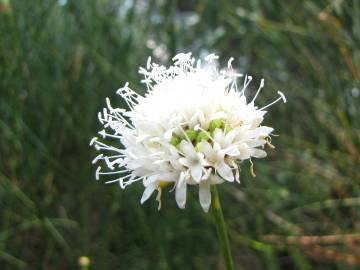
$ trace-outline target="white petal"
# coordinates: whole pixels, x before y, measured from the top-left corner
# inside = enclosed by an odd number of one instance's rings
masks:
[[[222,148],[220,144],[221,143],[217,143],[219,142],[214,141],[213,146],[214,151],[217,152],[221,150]]]
[[[267,154],[264,150],[258,149],[253,149],[251,155],[252,157],[259,158],[263,158],[267,156]]]
[[[172,166],[173,166],[175,170],[180,171],[181,171],[183,167],[182,166],[180,162],[179,163],[179,158],[177,157],[171,156],[170,158],[169,156],[169,161],[171,165]]]
[[[185,208],[186,200],[186,192],[187,186],[186,182],[182,182],[176,186],[175,194],[175,198],[178,205],[181,209]]]
[[[226,135],[225,139],[225,143],[226,145],[230,145],[231,144],[238,133],[238,131],[236,130],[233,130],[229,131]]]
[[[192,164],[194,165],[190,168],[191,172],[191,175],[194,181],[198,183],[201,181],[202,174],[202,170],[203,168],[199,161],[198,163]]]
[[[199,200],[202,207],[205,212],[208,212],[211,204],[211,196],[210,187],[210,183],[211,182],[207,181],[202,183],[199,185]]]
[[[164,133],[164,138],[168,140],[171,139],[173,131],[173,129],[171,129],[169,130]]]
[[[179,146],[180,149],[183,154],[188,158],[196,159],[196,152],[192,143],[188,142],[184,140],[182,140]]]
[[[151,137],[151,136],[147,134],[142,134],[144,135],[138,135],[140,136],[136,137],[136,143],[139,143],[148,138]]]
[[[213,137],[214,141],[215,141],[221,145],[223,144],[224,138],[225,137],[223,131],[221,129],[217,128],[216,128],[213,134]]]
[[[151,163],[155,165],[160,165],[168,162],[168,160],[164,159],[158,159],[160,160],[155,160],[155,161]]]
[[[197,110],[194,114],[189,121],[189,127],[193,129],[195,129],[195,127],[199,121],[200,117],[204,118],[204,115],[202,111],[201,110]]]
[[[248,141],[247,144],[249,147],[255,147],[262,146],[266,144],[266,140],[262,139],[256,139],[258,140]]]
[[[145,178],[143,182],[146,188],[147,187],[150,185],[153,185],[154,182],[158,181],[159,177],[159,174],[155,174]]]
[[[190,160],[186,158],[179,158],[179,162],[180,164],[185,166],[189,168],[190,168],[192,164]]]
[[[214,88],[217,89],[224,89],[233,81],[230,79],[218,79],[218,80],[213,82]]]
[[[240,159],[242,160],[249,159],[251,155],[251,153],[250,149],[246,143],[244,143],[239,145],[240,155]]]
[[[188,171],[186,172],[181,172],[179,177],[178,180],[177,185],[181,185],[185,182],[189,175]]]
[[[228,115],[223,111],[219,111],[221,112],[216,112],[215,114],[211,116],[210,120],[219,119],[227,119],[228,117]]]
[[[178,151],[176,147],[172,145],[170,145],[169,144],[168,149],[170,152],[170,154],[174,156],[178,156]]]
[[[274,129],[271,127],[266,126],[262,126],[255,129],[256,135],[257,136],[268,136]]]
[[[232,146],[228,147],[228,148],[224,150],[224,154],[226,154],[230,156],[239,156],[240,154],[240,150],[239,152],[238,146]]]
[[[216,168],[217,171],[221,177],[230,182],[233,182],[234,180],[234,176],[230,167],[224,162],[220,162]]]
[[[209,179],[212,185],[213,184],[219,184],[224,183],[224,180],[220,177],[217,175],[212,174]]]
[[[212,170],[210,167],[209,169],[205,169],[205,172],[202,177],[201,180],[206,180],[210,177]]]
[[[206,123],[206,119],[203,112],[200,113],[198,118],[201,125],[202,126],[205,128]]]
[[[156,185],[154,184],[147,186],[144,191],[141,199],[141,204],[142,204],[147,200],[149,199],[152,194],[155,190],[156,189]]]
[[[253,121],[251,125],[251,128],[255,128],[259,126],[263,120],[263,117],[258,117],[254,119],[253,120]]]
[[[205,156],[207,158],[211,160],[213,159],[214,155],[214,151],[211,146],[207,141],[201,141],[199,144],[199,149]]]

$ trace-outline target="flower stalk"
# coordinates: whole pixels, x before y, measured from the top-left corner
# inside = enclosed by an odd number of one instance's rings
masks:
[[[221,206],[220,201],[219,195],[215,184],[212,187],[212,200],[211,204],[212,208],[212,212],[214,217],[216,228],[218,236],[218,239],[220,243],[226,267],[227,270],[233,270],[234,268],[230,245],[228,234],[224,218]]]

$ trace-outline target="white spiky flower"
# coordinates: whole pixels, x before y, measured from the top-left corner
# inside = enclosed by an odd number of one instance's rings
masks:
[[[251,160],[251,173],[253,174],[251,158],[262,158],[267,155],[264,149],[265,144],[271,146],[270,138],[273,128],[261,125],[267,108],[280,100],[287,101],[280,91],[280,97],[265,107],[259,108],[253,103],[264,85],[263,78],[257,91],[248,103],[245,92],[252,79],[252,76],[244,76],[242,88],[238,89],[236,81],[243,74],[236,73],[232,68],[230,59],[226,70],[217,71],[217,55],[211,54],[205,58],[205,65],[191,57],[191,53],[180,53],[173,58],[174,64],[168,68],[151,62],[150,57],[147,63],[147,68],[140,68],[139,73],[145,77],[142,81],[147,87],[147,93],[143,96],[130,89],[128,83],[116,92],[125,100],[129,110],[113,108],[107,98],[107,107],[97,115],[104,129],[99,132],[103,139],[112,139],[113,143],[105,143],[94,137],[90,144],[102,153],[93,160],[93,163],[103,163],[96,169],[96,179],[104,175],[113,178],[105,183],[118,182],[122,188],[141,180],[145,188],[140,203],[146,201],[156,189],[158,193],[159,208],[162,189],[169,185],[174,186],[177,205],[184,209],[186,202],[187,185],[198,185],[200,203],[204,211],[208,211],[211,203],[210,186],[221,183],[239,181],[240,164],[245,160]]]

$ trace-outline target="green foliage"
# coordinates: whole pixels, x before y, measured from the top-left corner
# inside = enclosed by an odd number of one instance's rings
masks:
[[[280,136],[273,139],[276,150],[270,150],[269,158],[255,161],[256,179],[251,179],[248,163],[242,164],[241,184],[221,185],[219,189],[225,216],[228,222],[235,263],[249,269],[356,269],[360,264],[359,255],[360,155],[360,4],[358,0],[304,1],[207,1],[145,1],[93,0],[6,1],[0,0],[0,269],[79,269],[78,258],[84,255],[91,259],[90,269],[223,269],[211,216],[203,213],[197,201],[197,190],[193,189],[185,210],[177,209],[173,193],[164,192],[162,209],[159,213],[154,199],[140,206],[141,185],[134,185],[124,191],[117,186],[107,186],[94,180],[94,169],[90,163],[95,154],[87,144],[98,128],[97,113],[104,105],[105,96],[112,96],[114,105],[125,106],[113,92],[127,81],[140,93],[144,92],[137,70],[138,66],[145,66],[148,54],[166,65],[176,52],[191,50],[197,57],[212,52],[219,54],[225,63],[230,56],[236,57],[233,66],[252,75],[257,83],[264,77],[265,87],[258,99],[259,106],[269,103],[280,88],[286,95],[289,103],[272,106],[264,124],[272,125]],[[307,238],[303,236],[336,235],[331,238]]]

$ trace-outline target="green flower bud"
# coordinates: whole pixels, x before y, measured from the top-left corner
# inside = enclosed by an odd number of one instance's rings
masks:
[[[172,136],[171,141],[170,139],[170,144],[171,144],[176,147],[180,144],[181,140],[180,138],[176,136]]]
[[[186,136],[188,137],[190,141],[192,141],[196,140],[197,136],[197,132],[192,130],[189,130],[185,131]]]
[[[195,148],[196,152],[201,152],[201,150],[200,143],[196,143]]]
[[[212,132],[216,129],[218,128],[220,129],[224,129],[225,125],[225,121],[221,119],[215,119],[211,121],[209,127],[209,131]]]
[[[206,132],[202,131],[200,132],[199,132],[197,136],[196,141],[198,143],[202,141],[206,141],[209,140],[209,136]]]

